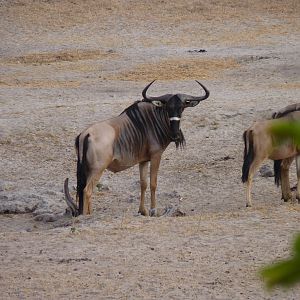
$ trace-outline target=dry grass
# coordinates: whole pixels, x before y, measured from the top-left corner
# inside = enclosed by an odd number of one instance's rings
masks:
[[[7,78],[8,79],[1,80],[0,83],[0,87],[9,87],[13,88],[17,87],[30,88],[56,88],[61,87],[59,88],[66,87],[71,88],[78,87],[81,85],[81,81],[69,80],[70,81],[50,80],[46,79],[38,80],[21,80],[17,79]]]
[[[54,88],[65,87],[70,88],[79,87],[82,82],[93,74],[97,74],[101,72],[102,68],[102,62],[105,60],[111,60],[119,58],[119,54],[111,51],[89,50],[73,49],[75,50],[69,50],[54,52],[48,52],[32,53],[20,56],[4,58],[0,59],[0,65],[6,68],[6,73],[1,75],[0,86],[5,87],[45,88]],[[31,79],[28,78],[28,68],[32,68]],[[54,74],[64,79],[53,79]],[[71,72],[72,76],[65,76],[66,72]],[[77,78],[71,78],[75,73]]]
[[[173,58],[163,60],[156,63],[142,64],[131,70],[122,72],[112,76],[108,79],[117,80],[140,81],[148,81],[156,78],[160,80],[185,80],[193,78],[198,79],[209,79],[219,77],[221,72],[238,67],[239,65],[237,61],[233,59],[185,59]]]
[[[229,45],[268,43],[267,35],[290,33],[296,33],[299,26],[300,1],[292,0],[283,1],[279,0],[262,2],[257,0],[245,1],[231,0],[227,1],[217,0],[212,1],[180,0],[168,1],[164,0],[144,1],[128,0],[105,0],[101,1],[93,0],[82,1],[78,0],[63,0],[59,1],[51,0],[37,0],[33,1],[5,1],[1,6],[0,17],[3,21],[3,33],[8,35],[22,31],[30,34],[34,42],[42,34],[46,32],[57,33],[56,38],[49,42],[54,45],[77,42],[77,44],[86,45],[88,39],[92,39],[94,44],[97,40],[99,47],[110,48],[131,47],[133,43],[149,47],[165,45],[186,46],[218,44],[224,42]],[[57,57],[34,57],[29,56],[16,58],[22,62],[37,63],[47,63],[54,60],[65,61],[72,61],[77,60],[73,53],[62,53]],[[226,25],[231,21],[240,22],[240,26],[231,28]],[[133,28],[140,28],[139,32],[136,36],[131,35]],[[154,35],[143,33],[149,29],[157,34]],[[68,34],[59,35],[69,29]],[[127,34],[119,34],[120,30]],[[35,36],[31,33],[35,31]]]
[[[276,84],[272,84],[272,88],[285,89],[300,89],[300,82],[286,82],[288,83],[278,84],[280,85]]]
[[[263,44],[270,43],[266,37],[270,36],[287,34],[287,26],[282,24],[276,24],[278,25],[263,26],[259,26],[251,27],[236,32],[230,31],[218,37],[218,41],[223,43],[229,46],[232,45],[239,45],[247,42],[248,44],[253,45]]]
[[[198,1],[192,0],[188,1],[176,0],[172,1],[160,0],[149,1],[121,0],[89,0],[85,1],[75,0],[63,0],[59,1],[51,0],[41,1],[6,1],[1,7],[3,16],[11,16],[17,21],[29,28],[36,25],[42,26],[46,28],[58,29],[62,27],[70,27],[97,21],[101,18],[102,21],[108,21],[112,18],[126,18],[128,23],[140,24],[140,20],[146,21],[151,20],[159,20],[160,23],[177,25],[178,21],[183,22],[187,21],[189,22],[201,19],[216,22],[222,22],[231,18],[245,18],[253,20],[256,15],[261,13],[283,18],[287,15],[297,17],[300,7],[299,1],[295,0],[269,0],[262,2],[258,0],[246,1],[231,0],[226,2],[221,0],[207,1]]]
[[[21,56],[3,59],[0,60],[0,63],[4,64],[5,63],[9,63],[16,64],[14,63],[29,64],[47,64],[61,62],[76,62],[82,60],[87,60],[94,59],[94,60],[107,58],[108,57],[114,57],[118,55],[111,52],[105,52],[98,50],[87,50],[75,49],[73,50],[60,51],[52,53],[50,52],[37,53],[33,53]]]

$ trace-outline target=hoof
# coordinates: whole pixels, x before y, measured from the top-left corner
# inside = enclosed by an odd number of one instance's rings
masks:
[[[246,208],[251,207],[252,207],[252,204],[248,203],[246,203]]]
[[[155,208],[151,209],[150,208],[149,215],[152,217],[156,217],[157,215],[157,209]]]
[[[288,193],[285,197],[282,193],[282,195],[281,199],[285,201],[283,202],[291,202],[293,200],[293,196],[292,193]]]
[[[292,202],[293,198],[292,200],[292,197],[287,197],[289,198],[281,198],[283,199],[285,203]]]
[[[149,215],[146,209],[139,209],[138,213],[144,216],[149,216]]]

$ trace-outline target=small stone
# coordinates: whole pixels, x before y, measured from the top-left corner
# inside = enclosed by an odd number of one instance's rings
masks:
[[[188,50],[189,53],[205,53],[208,51],[204,49],[194,49],[192,50]]]
[[[131,195],[130,194],[128,201],[130,203],[134,203],[135,201],[135,197]]]
[[[38,215],[33,219],[36,221],[41,221],[46,223],[49,222],[53,222],[57,221],[58,218],[57,215],[52,214],[48,213],[44,213],[46,214]]]
[[[8,196],[4,195],[0,195],[0,201],[8,201]]]
[[[106,191],[110,190],[109,186],[107,184],[103,183],[98,183],[96,186],[96,187],[99,193],[101,191]]]
[[[261,176],[264,177],[274,177],[274,172],[272,168],[268,165],[263,165],[260,169],[259,171]]]
[[[186,213],[179,209],[179,208],[171,206],[167,206],[169,207],[166,207],[163,214],[162,214],[163,216],[174,217],[182,217],[186,215]]]

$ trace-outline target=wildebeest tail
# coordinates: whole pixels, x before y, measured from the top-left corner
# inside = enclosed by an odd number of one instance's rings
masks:
[[[77,196],[79,199],[79,214],[83,214],[83,204],[84,204],[83,200],[84,194],[84,190],[86,186],[89,169],[87,158],[88,143],[89,135],[88,133],[84,138],[83,143],[82,154],[82,158],[80,161],[79,140],[79,135],[76,139],[75,144],[77,151],[78,156],[77,165]]]
[[[282,160],[274,160],[274,177],[275,185],[276,183],[277,187],[279,187],[281,179],[281,164]]]
[[[253,140],[253,134],[252,130],[248,130],[243,133],[244,144],[244,160],[242,170],[242,182],[244,183],[248,181],[248,179],[250,167],[254,159],[254,155],[255,155],[254,151]]]

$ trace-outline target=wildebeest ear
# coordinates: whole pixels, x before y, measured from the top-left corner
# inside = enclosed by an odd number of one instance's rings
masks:
[[[163,106],[163,102],[158,100],[155,100],[151,101],[151,103],[158,107],[162,107]]]
[[[186,100],[184,103],[185,107],[193,107],[199,104],[199,101],[191,100]]]

